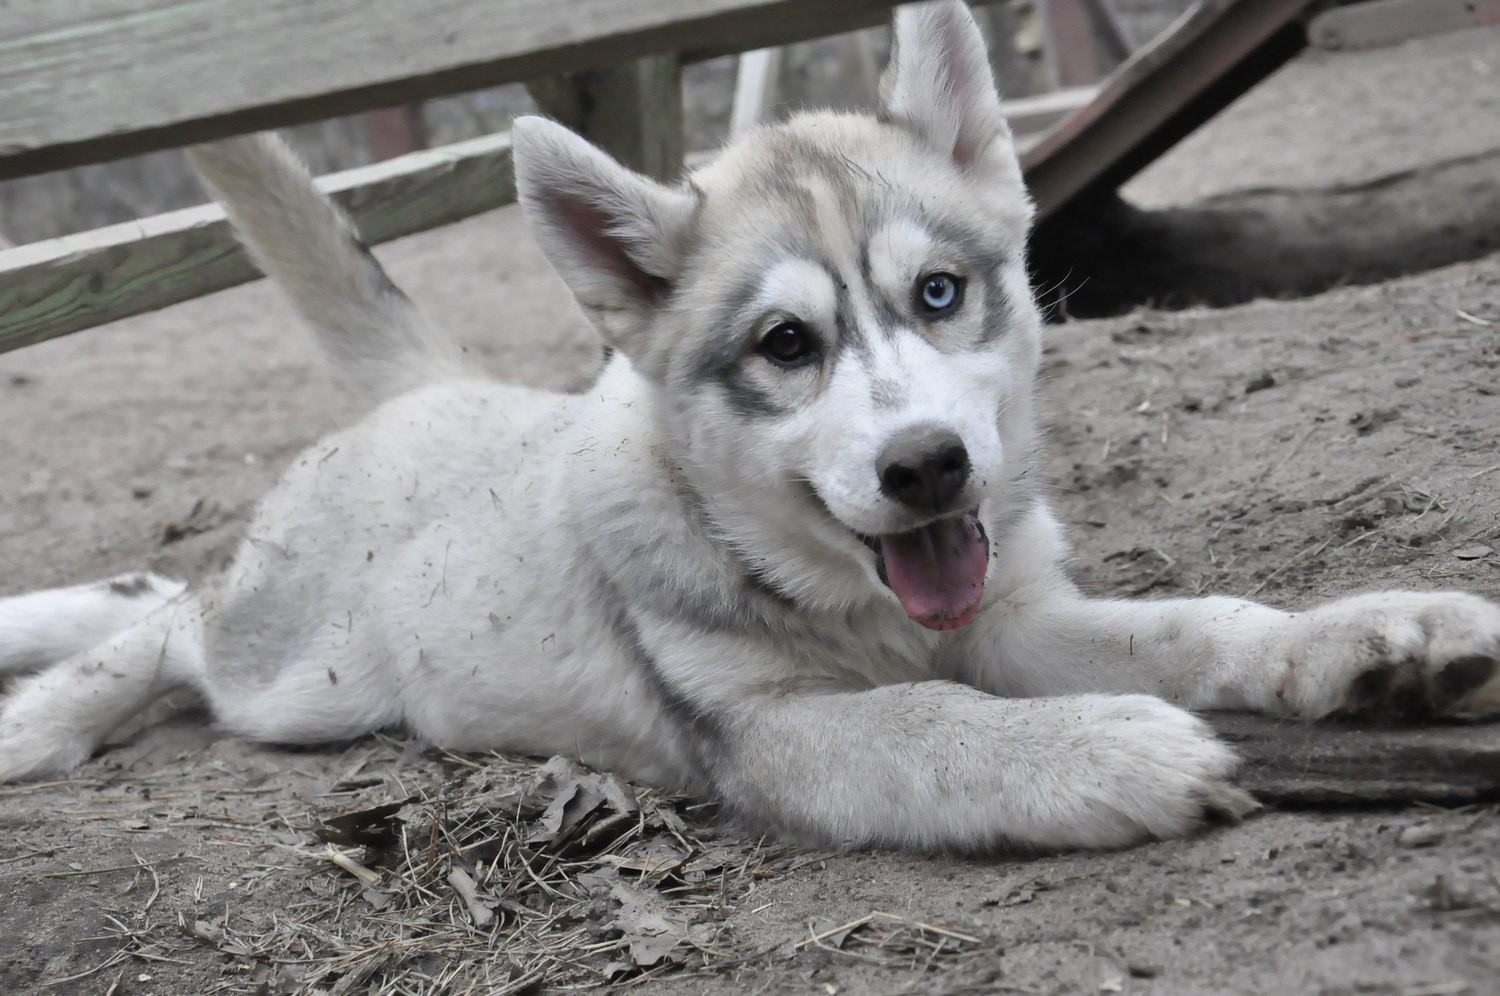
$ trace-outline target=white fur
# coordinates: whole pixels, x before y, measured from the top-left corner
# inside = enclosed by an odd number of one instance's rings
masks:
[[[1067,547],[1036,483],[1038,432],[1033,404],[1042,326],[1025,281],[1024,245],[1030,207],[972,18],[961,4],[943,1],[898,12],[896,58],[884,84],[886,120],[815,113],[746,136],[679,188],[653,184],[549,121],[521,119],[513,131],[520,197],[541,244],[617,356],[587,393],[563,397],[467,375],[456,351],[390,283],[279,141],[251,137],[193,151],[194,161],[371,415],[301,455],[261,504],[232,567],[186,594],[156,579],[130,597],[97,584],[0,600],[0,671],[22,672],[0,710],[0,781],[68,772],[153,695],[180,684],[201,690],[225,730],[261,740],[310,744],[397,725],[446,748],[568,754],[642,779],[717,795],[746,820],[822,842],[942,848],[1115,846],[1191,832],[1205,812],[1244,806],[1228,782],[1235,759],[1187,709],[1251,708],[1309,720],[1345,709],[1471,716],[1500,711],[1500,607],[1466,594],[1387,593],[1346,599],[1297,615],[1229,598],[1143,602],[1087,600],[1063,575]],[[933,519],[884,493],[874,468],[889,440],[920,429],[960,437],[971,467],[953,508],[977,510],[992,546],[982,606],[971,625],[939,634],[908,619],[862,538],[920,529]],[[940,319],[921,313],[912,292],[933,271],[965,279],[964,306]],[[809,362],[784,367],[763,356],[762,338],[791,319],[818,345]]]
[[[33,671],[91,648],[124,629],[184,590],[184,584],[151,574],[138,573],[117,576],[100,582],[38,591],[0,600],[0,676]]]

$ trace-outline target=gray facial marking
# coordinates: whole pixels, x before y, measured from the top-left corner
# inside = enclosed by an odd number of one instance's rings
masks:
[[[779,199],[794,216],[812,219],[833,215],[839,219],[838,243],[844,241],[847,226],[847,249],[854,258],[831,261],[827,257],[830,232],[823,232],[818,248],[805,244],[792,247],[799,255],[823,267],[839,290],[835,322],[839,343],[836,351],[842,352],[845,342],[854,352],[867,352],[872,336],[879,334],[890,336],[911,325],[910,299],[890,300],[871,278],[870,239],[890,219],[891,209],[883,198],[871,198],[871,188],[889,188],[881,174],[845,155],[807,142],[802,136],[778,133],[767,138],[766,159],[775,165],[763,171],[753,183],[758,193]],[[818,236],[816,226],[807,236]]]
[[[859,263],[861,283],[866,289],[875,314],[877,324],[888,335],[906,322],[900,309],[888,299],[874,281],[870,256],[870,240],[866,238],[861,249]]]
[[[985,258],[995,255],[986,248],[987,241],[981,233],[960,222],[945,218],[935,218],[925,214],[919,222],[942,241],[958,249],[965,258],[972,261],[978,266]]]
[[[982,345],[988,345],[1000,339],[1010,327],[1012,303],[1005,291],[997,272],[993,272],[985,280],[983,327],[978,341]]]
[[[723,369],[718,380],[727,402],[736,413],[749,417],[778,417],[790,414],[790,409],[777,402],[767,393],[751,381],[747,372],[739,363]]]
[[[717,384],[736,413],[751,417],[783,416],[789,412],[751,380],[745,368],[746,342],[743,334],[746,314],[760,289],[759,276],[744,282],[731,293],[717,314],[707,347],[689,359],[684,370],[676,379],[674,386],[680,393],[690,393],[709,383]]]
[[[870,180],[870,173],[845,155],[829,151],[803,136],[783,131],[768,134],[763,161],[774,165],[762,174],[769,191],[779,192],[800,189],[802,177],[812,176],[825,182],[839,197],[842,202],[852,206],[858,198],[858,181]]]
[[[846,349],[862,355],[869,355],[870,345],[866,332],[861,323],[857,321],[853,311],[851,294],[847,281],[835,276],[836,293],[835,328],[838,339],[838,350]]]
[[[700,382],[716,379],[724,369],[739,362],[746,350],[742,326],[746,313],[759,292],[761,281],[758,275],[741,282],[726,299],[714,318],[713,327],[705,338],[706,347],[690,359],[686,374],[675,386],[684,393],[689,392]]]
[[[970,281],[984,284],[983,328],[977,344],[986,345],[998,340],[1009,327],[1011,304],[1004,290],[1002,271],[1008,260],[1007,255],[994,249],[982,235],[962,224],[942,219],[928,219],[924,221],[938,237],[956,247],[970,266]]]
[[[903,400],[903,395],[899,384],[889,378],[877,377],[872,379],[870,391],[872,402],[877,408],[888,410],[899,407]]]

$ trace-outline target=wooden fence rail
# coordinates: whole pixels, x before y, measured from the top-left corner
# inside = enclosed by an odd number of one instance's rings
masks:
[[[220,207],[205,205],[0,252],[0,353],[254,280],[261,275],[238,245]],[[500,134],[424,151],[320,178],[319,185],[347,207],[367,240],[376,243],[446,224],[514,201],[509,134]]]
[[[0,10],[0,178],[508,82],[574,74],[533,89],[546,109],[590,133],[639,168],[662,176],[672,164],[641,127],[680,128],[672,91],[680,62],[849,30],[884,20],[894,0],[431,0],[422,6],[403,0],[9,0]],[[1201,0],[1171,30],[1127,59],[1084,105],[1024,152],[1023,163],[1039,213],[1038,246],[1045,245],[1051,228],[1065,229],[1067,204],[1086,208],[1307,45],[1307,18],[1329,0]],[[256,277],[216,208],[206,206],[0,252],[0,353],[239,284]],[[348,205],[370,243],[415,233],[513,201],[509,140],[503,134],[418,153],[323,179]],[[1498,0],[1467,0],[1481,10],[1470,19],[1488,19]]]
[[[13,0],[0,6],[0,179],[51,170],[557,74],[612,66],[644,56],[678,53],[685,62],[840,32],[884,21],[894,0],[428,0]]]

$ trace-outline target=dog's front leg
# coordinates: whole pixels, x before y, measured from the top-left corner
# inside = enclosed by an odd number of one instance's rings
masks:
[[[1027,701],[1000,699],[956,682],[926,681],[851,691],[758,696],[727,717],[699,727],[715,744],[706,752],[719,794],[746,818],[825,843],[970,850],[1007,846],[1047,849],[1118,846],[1188,833],[1210,814],[1238,815],[1250,802],[1224,781],[1234,759],[1195,717],[1154,697],[1089,695]]]
[[[1487,715],[1500,711],[1500,605],[1462,593],[1381,592],[1338,599],[1295,614],[1230,597],[1144,601],[1088,600],[1067,583],[1022,592],[998,603],[955,644],[955,673],[997,694],[1042,695],[1106,691],[1153,694],[1194,709],[1248,709],[1304,718],[1375,713],[1398,717]]]

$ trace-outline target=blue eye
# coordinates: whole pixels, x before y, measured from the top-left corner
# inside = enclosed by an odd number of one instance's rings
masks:
[[[962,304],[964,284],[961,279],[951,274],[939,272],[927,275],[919,280],[916,289],[916,301],[919,312],[924,312],[930,317],[943,317],[955,311]]]

